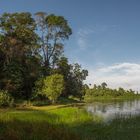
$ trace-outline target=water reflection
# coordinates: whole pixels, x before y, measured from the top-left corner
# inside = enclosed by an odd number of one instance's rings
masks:
[[[94,115],[98,115],[102,117],[106,121],[114,119],[116,117],[121,116],[126,117],[140,115],[140,100],[135,100],[131,101],[125,101],[121,102],[105,103],[93,103],[86,106],[87,111],[93,113]]]

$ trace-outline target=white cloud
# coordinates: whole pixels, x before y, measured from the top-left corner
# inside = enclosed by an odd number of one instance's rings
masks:
[[[87,44],[89,44],[88,41],[89,36],[94,32],[92,28],[82,28],[84,29],[79,29],[79,30],[77,34],[77,43],[81,50],[82,49],[83,50],[87,48]]]
[[[97,84],[102,84],[100,83],[105,82],[107,83],[109,87],[114,88],[122,87],[126,89],[130,89],[130,88],[137,91],[137,90],[140,91],[140,64],[130,63],[122,63],[120,64],[116,64],[109,66],[104,66],[100,68],[98,68],[94,70],[89,70],[89,75],[86,81],[86,83]]]

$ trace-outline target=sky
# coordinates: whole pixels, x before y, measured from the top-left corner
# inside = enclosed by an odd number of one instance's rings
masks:
[[[115,88],[122,87],[128,89],[132,88],[132,89],[140,91],[140,52],[140,0],[10,0],[0,0],[0,15],[4,12],[30,12],[33,14],[39,11],[42,11],[48,13],[53,13],[57,15],[61,15],[65,17],[68,21],[73,31],[73,33],[69,40],[65,44],[65,54],[69,59],[70,63],[74,63],[77,62],[81,64],[83,68],[88,69],[89,75],[86,81],[87,84],[99,84],[103,82],[107,83],[109,87]]]

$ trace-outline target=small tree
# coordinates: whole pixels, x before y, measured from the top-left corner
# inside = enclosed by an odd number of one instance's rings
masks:
[[[14,102],[14,99],[9,95],[7,91],[4,91],[0,90],[0,107],[3,107],[12,106]]]
[[[104,90],[107,86],[107,85],[104,81],[101,85],[101,86]]]
[[[55,103],[57,99],[61,94],[64,88],[64,83],[63,76],[59,74],[53,74],[55,75],[48,76],[48,77],[44,79],[44,84],[42,89],[43,93],[44,94],[53,102],[51,103]]]

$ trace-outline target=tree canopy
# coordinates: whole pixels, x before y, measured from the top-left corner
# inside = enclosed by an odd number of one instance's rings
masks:
[[[62,16],[57,15],[53,14],[47,14],[43,12],[37,12],[34,16],[30,13],[26,12],[19,13],[5,13],[0,16],[0,90],[7,91],[3,93],[7,93],[15,99],[31,99],[36,96],[35,89],[39,89],[40,94],[45,83],[41,82],[45,77],[45,79],[54,78],[53,84],[56,84],[57,80],[56,77],[63,82],[64,81],[64,90],[59,90],[63,93],[61,94],[57,92],[57,95],[65,97],[72,95],[79,97],[83,95],[82,91],[83,87],[83,82],[88,74],[87,70],[83,70],[79,64],[69,64],[68,59],[64,55],[63,51],[65,40],[69,39],[70,35],[72,34],[72,30],[67,20]],[[51,92],[51,86],[50,82],[46,80],[47,86],[47,90],[49,90],[52,95],[56,92]],[[52,101],[50,94],[46,94],[48,99],[49,97]],[[62,80],[59,75],[63,76],[63,81]],[[48,87],[49,83],[50,87]]]

